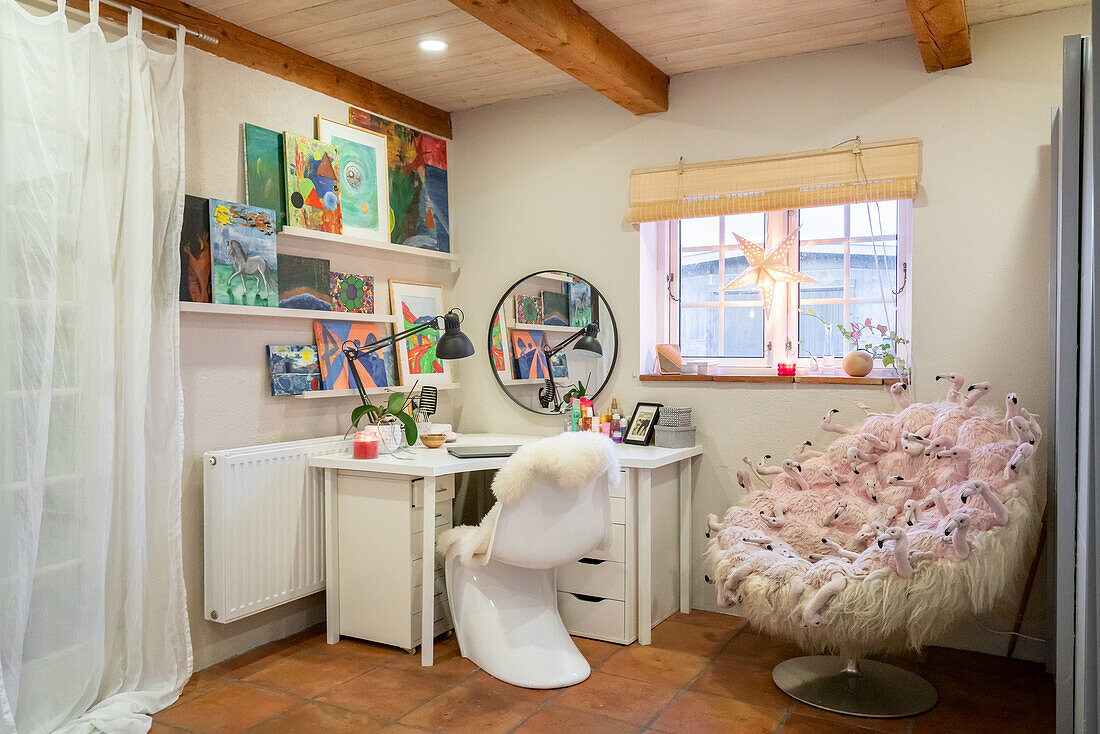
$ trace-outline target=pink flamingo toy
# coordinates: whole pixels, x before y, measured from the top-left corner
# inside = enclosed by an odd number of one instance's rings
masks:
[[[807,440],[796,447],[792,453],[792,457],[797,461],[802,462],[815,457],[823,456],[825,453],[812,448],[812,442]]]
[[[961,389],[965,381],[962,376],[953,372],[942,374],[936,375],[935,380],[938,381],[942,379],[947,380],[949,387],[945,400],[949,402],[958,403],[961,395]]]
[[[989,507],[994,517],[992,526],[996,527],[1005,525],[1008,521],[1008,513],[1006,507],[987,482],[980,480],[973,480],[966,483],[960,494],[960,499],[963,504],[967,503],[970,497],[980,495]]]
[[[839,413],[839,409],[832,409],[822,418],[820,425],[822,430],[843,435],[855,433],[857,429],[844,426],[832,423],[832,415]]]
[[[744,470],[737,470],[736,475],[739,486],[743,489],[749,492],[757,492],[760,490],[755,485],[752,478],[752,474],[748,471]]]
[[[1018,478],[1020,469],[1031,459],[1035,452],[1035,445],[1026,442],[1019,445],[1007,463],[1004,472],[1004,479],[1011,481]]]
[[[908,385],[904,382],[897,382],[890,386],[890,393],[899,412],[910,406],[911,402],[907,395]]]
[[[801,491],[809,491],[810,487],[808,483],[802,474],[801,466],[796,462],[790,459],[785,459],[781,464],[781,469],[798,487]]]
[[[954,551],[957,560],[966,560],[970,554],[970,548],[967,538],[967,533],[970,527],[971,521],[969,515],[956,513],[949,518],[944,527],[943,533],[945,537],[950,537]]]
[[[968,410],[973,408],[975,404],[991,390],[991,384],[983,381],[971,385],[967,388],[967,392],[963,402],[963,407]]]

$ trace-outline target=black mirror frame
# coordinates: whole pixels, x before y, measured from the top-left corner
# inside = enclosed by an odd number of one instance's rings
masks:
[[[540,416],[557,417],[564,415],[564,411],[556,413],[538,410],[522,403],[514,397],[502,380],[499,373],[492,366],[492,321],[500,311],[509,295],[513,293],[517,287],[527,280],[547,272],[564,273],[575,278],[579,278],[590,285],[595,297],[602,299],[606,308],[601,309],[601,318],[605,309],[614,331],[614,353],[604,381],[594,393],[588,397],[594,400],[610,381],[616,367],[620,349],[619,330],[610,305],[602,295],[603,291],[589,280],[564,269],[555,270],[545,269],[522,277],[505,290],[490,315],[487,330],[487,354],[491,371],[500,388],[516,405]],[[540,325],[530,323],[531,330],[537,330]]]

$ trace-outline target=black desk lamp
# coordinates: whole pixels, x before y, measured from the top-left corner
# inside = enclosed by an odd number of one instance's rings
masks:
[[[441,316],[436,316],[415,325],[406,330],[364,345],[349,341],[345,341],[342,349],[357,390],[364,405],[369,405],[365,389],[355,363],[360,358],[394,344],[398,341],[429,329],[438,329],[438,320],[443,319],[444,331],[436,345],[436,358],[446,360],[455,360],[473,355],[475,351],[472,342],[460,329],[460,324],[464,316],[460,309],[454,308]]]
[[[602,346],[598,339],[599,327],[598,323],[590,323],[586,326],[581,328],[575,333],[552,348],[548,346],[543,348],[544,355],[548,372],[545,385],[539,392],[540,403],[547,407],[553,404],[555,413],[560,409],[561,405],[557,400],[557,390],[551,369],[551,359],[565,348],[576,342],[573,348],[591,353],[597,356],[603,356]]]

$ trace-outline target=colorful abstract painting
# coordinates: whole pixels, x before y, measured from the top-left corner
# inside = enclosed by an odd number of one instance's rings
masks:
[[[559,379],[569,379],[569,371],[566,353],[563,351],[557,354],[552,356],[550,360],[550,368],[552,376]]]
[[[586,282],[580,281],[569,284],[569,307],[570,325],[576,327],[583,327],[592,322],[592,309],[591,286]]]
[[[493,320],[490,332],[490,355],[494,370],[502,379],[510,378],[513,370],[510,352],[510,347],[506,333],[505,309],[502,303]]]
[[[294,135],[284,132],[286,155],[286,198],[288,217],[288,225],[318,231],[337,234],[342,234],[342,217],[338,171],[340,165],[338,152],[335,145],[307,137]]]
[[[385,135],[387,139],[388,200],[391,216],[390,242],[444,252],[450,252],[447,158],[447,144],[445,140],[413,129],[353,107],[349,111],[349,121],[352,125]]]
[[[275,210],[215,199],[209,199],[209,223],[211,240],[213,297],[214,303],[255,306],[277,307],[279,303],[279,290],[277,272]]]
[[[388,197],[387,142],[385,135],[317,116],[317,138],[337,145],[340,163],[339,176],[343,233],[358,235],[377,241],[389,241],[390,227]]]
[[[186,195],[181,232],[180,251],[181,265],[179,298],[180,302],[211,302],[211,264],[209,203],[207,199]]]
[[[544,332],[515,329],[511,329],[510,333],[512,353],[515,367],[515,378],[520,379],[545,379],[549,374],[546,358],[542,350],[546,343],[546,338]]]
[[[564,326],[569,326],[569,297],[565,293],[553,291],[542,291],[543,325]]]
[[[252,206],[273,209],[277,214],[276,229],[281,229],[287,222],[285,175],[286,171],[285,160],[284,137],[281,133],[251,124],[245,123],[243,127],[243,154],[246,203]]]
[[[279,307],[325,311],[334,310],[329,291],[330,261],[325,259],[279,254],[277,260],[279,287]]]
[[[315,321],[313,325],[319,360],[323,389],[355,389],[355,383],[348,370],[348,363],[342,350],[345,340],[361,346],[369,345],[383,338],[380,325],[345,321]],[[378,351],[361,356],[357,361],[357,371],[365,388],[376,387],[387,387],[397,385],[395,366],[394,347],[390,345]]]
[[[418,380],[423,384],[438,384],[451,382],[451,373],[449,362],[436,358],[436,347],[439,337],[439,329],[434,326],[398,342],[398,360],[403,382],[408,385]],[[402,331],[420,324],[436,323],[435,318],[444,313],[441,286],[390,281],[391,312],[399,317],[397,329]]]
[[[370,276],[332,271],[330,275],[329,289],[334,311],[370,314],[374,314],[374,277]]]
[[[271,378],[271,396],[287,396],[298,395],[304,392],[320,390],[322,385],[316,347],[312,345],[292,346],[267,345],[268,366]]]
[[[540,297],[520,295],[515,296],[516,324],[532,324],[539,325],[543,323],[543,305]]]

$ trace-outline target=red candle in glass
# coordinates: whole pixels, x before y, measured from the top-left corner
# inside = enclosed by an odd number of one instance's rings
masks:
[[[364,430],[355,434],[353,441],[353,457],[357,459],[373,459],[378,457],[378,439],[373,433],[369,433]]]

